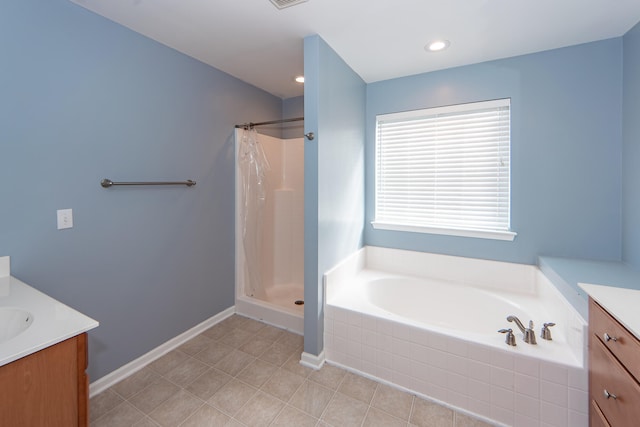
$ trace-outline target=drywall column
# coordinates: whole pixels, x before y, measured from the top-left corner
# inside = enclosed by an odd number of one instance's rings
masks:
[[[305,76],[305,132],[314,132],[315,140],[305,140],[305,316],[304,323],[305,341],[304,350],[306,354],[320,355],[323,348],[322,274],[362,246],[364,222],[364,160],[366,84],[318,35],[305,37],[304,48]]]

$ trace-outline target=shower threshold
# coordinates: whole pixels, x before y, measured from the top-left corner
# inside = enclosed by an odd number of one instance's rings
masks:
[[[304,328],[303,305],[295,305],[289,296],[288,306],[272,303],[248,296],[237,296],[235,308],[237,313],[263,322],[298,334],[303,335]]]

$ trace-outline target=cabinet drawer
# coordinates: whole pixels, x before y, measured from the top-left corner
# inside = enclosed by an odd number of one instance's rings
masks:
[[[608,421],[613,426],[632,426],[640,419],[640,386],[619,363],[599,340],[593,340],[590,356],[591,360],[591,372],[589,380],[589,388],[591,396]],[[606,398],[608,392],[611,396]]]
[[[640,341],[621,325],[594,301],[590,299],[589,310],[589,316],[590,334],[598,337],[599,341],[603,343],[636,379],[640,381]]]
[[[590,405],[590,412],[589,416],[590,424],[589,422],[590,427],[611,427],[610,425],[602,413],[600,409],[595,401],[591,400]]]

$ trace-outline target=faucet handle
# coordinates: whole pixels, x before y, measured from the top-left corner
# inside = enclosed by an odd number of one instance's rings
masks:
[[[541,330],[541,338],[545,339],[546,340],[552,340],[551,333],[549,329],[550,327],[555,326],[555,323],[550,322],[548,323],[543,323],[543,326]]]
[[[513,331],[510,327],[509,329],[501,329],[497,331],[500,333],[506,333],[505,341],[508,345],[512,346],[516,346],[516,340],[514,334],[513,336]]]

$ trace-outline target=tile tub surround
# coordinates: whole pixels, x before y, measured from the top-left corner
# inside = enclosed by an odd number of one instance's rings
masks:
[[[504,425],[527,426],[584,426],[588,425],[587,372],[581,363],[565,364],[523,356],[517,353],[528,345],[522,342],[522,334],[517,330],[518,345],[515,349],[489,346],[485,344],[457,338],[451,335],[389,320],[393,317],[375,316],[341,306],[331,305],[335,291],[330,277],[325,277],[326,293],[324,341],[326,359],[330,362],[373,379],[400,387],[449,406]],[[337,283],[349,281],[361,268],[368,268],[379,259],[400,269],[404,258],[416,262],[414,253],[398,257],[393,254],[381,257],[379,252],[369,259],[365,250],[330,272],[327,276],[334,275]],[[471,276],[468,268],[458,268],[457,273]]]
[[[478,419],[329,364],[316,371],[299,364],[303,337],[235,314],[209,329],[90,400],[91,427],[166,426],[296,426],[384,426],[485,427],[493,425]]]

